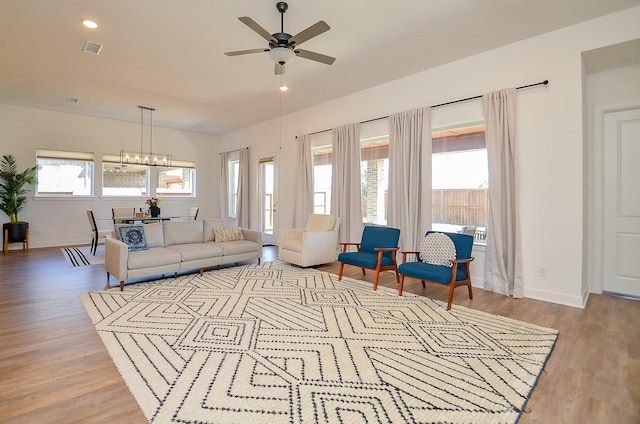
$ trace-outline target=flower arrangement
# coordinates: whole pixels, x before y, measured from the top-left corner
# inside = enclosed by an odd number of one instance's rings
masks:
[[[147,199],[145,202],[146,205],[153,206],[158,206],[159,202],[161,201],[160,199],[156,197],[154,197]]]

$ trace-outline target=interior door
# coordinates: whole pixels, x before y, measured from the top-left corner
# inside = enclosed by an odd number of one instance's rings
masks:
[[[277,172],[275,155],[262,156],[259,161],[260,187],[260,204],[261,228],[263,235],[263,242],[270,244],[277,244],[277,189],[276,178]]]
[[[640,123],[640,108],[607,113],[604,118],[604,222],[603,291],[640,297]]]

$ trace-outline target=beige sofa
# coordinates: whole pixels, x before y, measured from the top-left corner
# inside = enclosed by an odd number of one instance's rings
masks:
[[[130,238],[124,237],[129,244],[115,238],[105,238],[105,267],[107,274],[107,286],[112,275],[120,282],[120,289],[123,290],[125,281],[144,277],[157,276],[161,277],[170,273],[177,277],[178,273],[198,270],[201,274],[205,268],[217,267],[221,265],[256,259],[260,262],[262,250],[262,232],[243,228],[235,230],[222,230],[237,228],[235,219],[206,219],[197,221],[175,222],[168,221],[150,224],[138,225],[136,229],[129,226],[115,227],[119,233],[128,230],[137,231],[138,240],[132,244]],[[225,232],[241,232],[243,239],[225,241]],[[138,243],[142,231],[144,235],[144,243]]]

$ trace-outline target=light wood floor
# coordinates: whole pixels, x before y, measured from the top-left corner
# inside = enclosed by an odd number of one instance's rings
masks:
[[[0,423],[146,423],[135,400],[126,387],[77,297],[80,293],[103,289],[107,280],[102,265],[68,269],[59,248],[33,249],[27,253],[17,250],[0,256]],[[640,424],[640,302],[602,295],[591,295],[585,310],[526,299],[515,300],[474,288],[474,301],[467,299],[465,288],[456,291],[453,303],[487,312],[558,329],[560,336],[554,351],[521,419],[520,423],[597,423]],[[404,290],[440,300],[446,300],[446,288],[432,284],[423,289],[417,280],[406,280]],[[359,268],[346,266],[344,275],[371,281],[373,276],[370,271],[363,279]],[[384,273],[380,285],[395,287],[394,274]],[[272,247],[265,247],[263,261],[276,259],[277,251]],[[339,266],[335,263],[319,268],[336,274]]]

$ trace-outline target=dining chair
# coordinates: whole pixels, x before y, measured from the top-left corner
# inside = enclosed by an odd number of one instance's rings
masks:
[[[191,207],[190,210],[189,217],[196,221],[197,217],[199,211],[199,207]]]
[[[398,245],[400,234],[400,229],[390,227],[373,225],[368,225],[364,227],[360,243],[344,242],[340,242],[339,245],[343,246],[343,252],[339,254],[337,259],[340,263],[339,276],[338,280],[342,279],[344,264],[349,264],[362,268],[363,275],[365,275],[365,268],[376,270],[373,289],[377,290],[379,275],[380,271],[389,270],[393,270],[396,275],[396,282],[400,284],[396,255],[399,249]],[[347,252],[348,246],[356,246],[357,251]]]
[[[129,207],[131,208],[112,208],[112,216],[114,225],[118,224],[122,224],[131,223],[135,216],[135,208]]]
[[[96,253],[98,242],[100,238],[106,238],[112,236],[112,230],[99,230],[96,224],[95,217],[91,209],[87,209],[86,212],[90,224],[91,232],[91,238],[92,236],[91,245],[91,252],[94,256]]]

